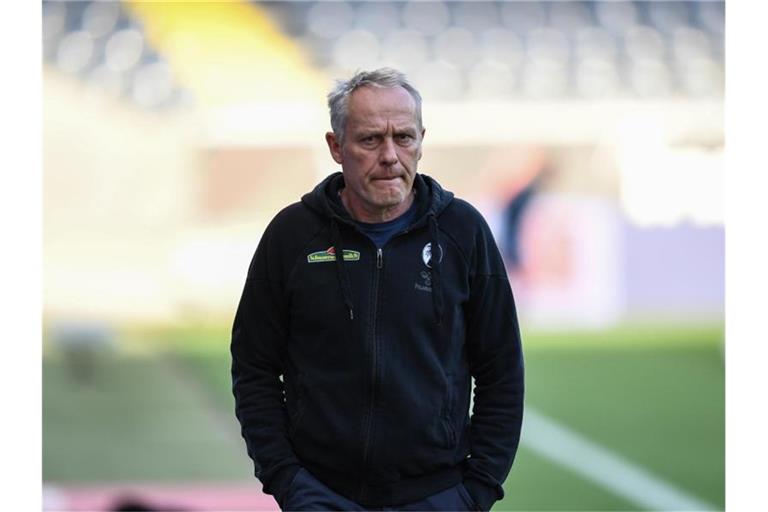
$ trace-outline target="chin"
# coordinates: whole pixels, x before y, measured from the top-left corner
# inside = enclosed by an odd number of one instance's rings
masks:
[[[395,206],[401,203],[406,199],[407,196],[408,195],[401,191],[396,194],[391,194],[381,198],[378,204],[383,207],[390,207]]]
[[[369,196],[373,204],[377,204],[383,206],[390,206],[398,204],[407,197],[406,191],[399,187],[397,188],[393,188],[374,190]]]

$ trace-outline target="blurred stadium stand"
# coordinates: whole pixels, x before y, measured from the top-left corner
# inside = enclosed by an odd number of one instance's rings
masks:
[[[167,61],[149,44],[140,22],[128,13],[120,1],[43,1],[42,33],[43,37],[43,55],[45,63],[82,80],[90,86],[96,87],[114,97],[129,100],[139,107],[150,109],[165,109],[179,106],[190,100],[189,93],[176,80]]]
[[[488,94],[505,99],[570,97],[589,98],[604,96],[646,98],[676,96],[721,96],[723,92],[723,60],[724,2],[590,2],[578,1],[532,2],[273,2],[252,2],[268,10],[286,33],[298,39],[313,59],[313,63],[333,76],[344,75],[373,61],[393,65],[415,76],[428,98],[453,100]]]
[[[342,76],[374,62],[395,66],[412,75],[431,100],[458,100],[475,97],[552,99],[561,97],[594,98],[722,97],[723,91],[723,62],[724,2],[605,2],[595,1],[513,2],[466,1],[462,2],[303,2],[255,1],[250,3],[268,13],[287,36],[297,39],[315,66],[330,76]],[[43,50],[46,63],[145,108],[169,108],[190,100],[188,89],[178,82],[165,58],[150,45],[139,20],[119,2],[89,1],[43,1]]]

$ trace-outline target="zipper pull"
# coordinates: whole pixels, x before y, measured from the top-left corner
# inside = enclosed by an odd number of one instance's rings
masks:
[[[377,248],[377,268],[380,269],[383,267],[383,253],[381,248]]]

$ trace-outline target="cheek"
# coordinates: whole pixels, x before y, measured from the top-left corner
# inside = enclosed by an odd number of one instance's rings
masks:
[[[366,153],[350,151],[345,154],[344,163],[345,163],[344,170],[354,181],[364,181],[366,176],[370,171],[372,159]]]
[[[350,152],[349,156],[351,160],[354,164],[356,168],[360,169],[360,173],[367,172],[370,162],[375,162],[376,160],[375,156],[372,152],[362,151],[356,151]]]
[[[404,149],[400,154],[400,161],[407,164],[409,168],[413,166],[420,159],[421,153],[420,148],[412,148],[408,149]]]

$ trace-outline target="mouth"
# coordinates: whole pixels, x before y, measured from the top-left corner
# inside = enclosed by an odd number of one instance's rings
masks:
[[[374,177],[371,181],[376,181],[388,183],[391,183],[396,181],[402,179],[402,177],[398,175],[393,176]]]

